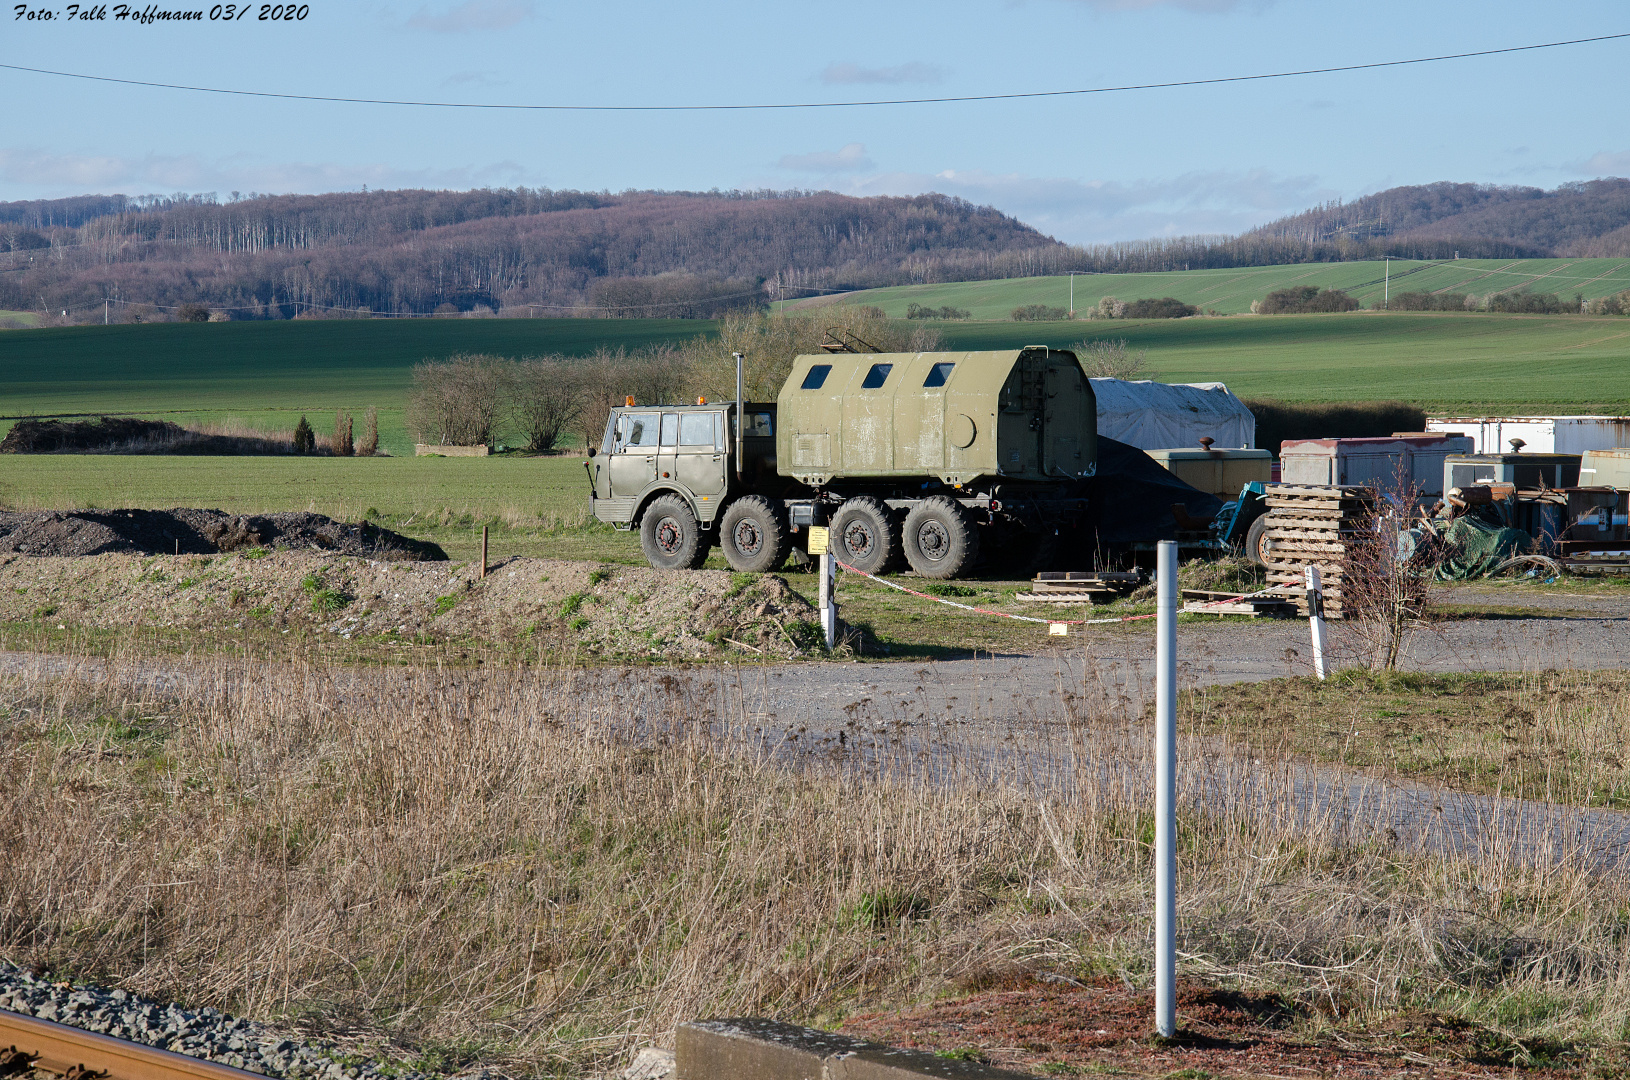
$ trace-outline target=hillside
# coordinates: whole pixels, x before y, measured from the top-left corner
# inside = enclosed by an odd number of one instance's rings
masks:
[[[0,308],[69,315],[69,322],[101,322],[105,297],[119,302],[121,321],[196,301],[236,318],[283,318],[336,308],[400,314],[508,309],[510,314],[704,317],[778,296],[921,280],[923,260],[971,260],[1064,246],[1005,214],[945,196],[855,198],[827,192],[628,192],[620,194],[519,189],[460,192],[390,191],[320,195],[133,199],[117,196],[0,204]]]
[[[1630,290],[1630,258],[1606,259],[1453,260],[1442,262],[1393,260],[1389,272],[1381,261],[1329,262],[1133,274],[1081,274],[1074,277],[1074,303],[1078,314],[1090,311],[1102,296],[1113,296],[1121,300],[1169,296],[1218,314],[1241,314],[1270,291],[1300,284],[1342,289],[1366,305],[1380,306],[1388,277],[1392,297],[1404,292],[1454,292],[1483,297],[1493,293],[1529,291],[1590,299]],[[857,292],[838,298],[819,298],[787,304],[790,309],[810,308],[839,299],[846,303],[876,305],[893,317],[904,318],[911,303],[935,309],[946,306],[967,310],[975,320],[1003,320],[1017,307],[1038,304],[1067,309],[1072,289],[1067,277],[1048,276],[901,286]],[[1086,324],[1095,335],[1112,332],[1115,322]]]

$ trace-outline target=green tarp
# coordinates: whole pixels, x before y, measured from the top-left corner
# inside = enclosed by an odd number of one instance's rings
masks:
[[[1466,580],[1487,576],[1508,559],[1532,550],[1533,539],[1523,530],[1489,523],[1468,515],[1454,520],[1444,531],[1444,557],[1437,570],[1438,580]]]

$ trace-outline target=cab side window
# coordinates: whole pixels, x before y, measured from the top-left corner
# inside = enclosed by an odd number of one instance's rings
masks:
[[[679,414],[667,413],[662,415],[661,428],[661,445],[665,447],[671,447],[676,445],[677,441],[679,422]]]
[[[679,416],[679,445],[683,447],[704,449],[710,452],[715,449],[715,425],[716,413],[686,413]]]

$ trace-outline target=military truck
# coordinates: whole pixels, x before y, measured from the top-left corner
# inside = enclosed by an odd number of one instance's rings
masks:
[[[655,568],[698,568],[716,542],[730,565],[742,571],[773,571],[797,548],[807,548],[808,527],[828,523],[838,559],[872,574],[898,570],[904,562],[922,576],[943,579],[965,574],[984,552],[1009,560],[1034,558],[1076,526],[1086,511],[1086,484],[1096,471],[1096,404],[1091,384],[1073,353],[1039,346],[1007,351],[944,353],[877,353],[839,342],[828,353],[798,356],[775,404],[737,401],[679,406],[626,405],[612,410],[600,448],[588,451],[593,514],[619,528],[639,528],[643,552]]]

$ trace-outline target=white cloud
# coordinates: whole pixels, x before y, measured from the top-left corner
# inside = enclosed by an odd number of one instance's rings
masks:
[[[856,177],[844,183],[841,189],[855,195],[904,195],[935,191],[994,206],[1059,239],[1074,243],[1097,243],[1165,236],[1240,232],[1283,215],[1297,212],[1338,194],[1319,186],[1314,176],[1283,177],[1264,170],[1195,172],[1168,179],[1123,182],[1035,176],[979,170],[948,169],[935,174],[895,172]]]
[[[853,63],[831,63],[822,71],[820,77],[823,82],[830,84],[879,84],[934,83],[944,79],[944,70],[936,65],[914,61],[890,67],[866,68]]]
[[[0,198],[48,198],[93,193],[145,194],[154,192],[255,191],[266,193],[313,193],[354,190],[360,187],[454,189],[527,183],[531,178],[520,164],[510,161],[446,169],[406,169],[381,163],[277,162],[240,154],[212,161],[192,155],[149,155],[130,157],[54,153],[36,149],[0,147]]]
[[[1608,176],[1630,176],[1630,150],[1614,152],[1602,151],[1581,162],[1571,165],[1570,170],[1576,173],[1595,177]]]
[[[778,168],[805,173],[831,173],[864,171],[874,168],[874,163],[866,155],[865,146],[860,143],[850,143],[835,151],[817,151],[804,154],[783,156],[776,164]]]
[[[532,17],[534,13],[533,0],[465,0],[461,3],[437,12],[422,6],[407,22],[408,27],[444,34],[507,29]]]

